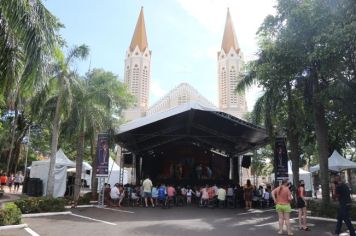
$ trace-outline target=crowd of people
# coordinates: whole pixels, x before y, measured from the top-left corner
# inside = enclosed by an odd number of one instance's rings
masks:
[[[109,184],[105,184],[105,205],[121,207],[126,198],[126,204],[133,206],[154,207],[169,208],[173,206],[177,206],[190,205],[194,204],[200,207],[245,208],[247,211],[253,207],[268,207],[275,206],[279,219],[279,229],[278,234],[283,234],[283,227],[286,226],[288,235],[293,235],[290,224],[291,203],[293,199],[291,191],[292,187],[288,180],[283,180],[280,186],[275,186],[272,190],[272,186],[268,185],[264,187],[260,186],[258,187],[252,184],[250,180],[247,180],[246,184],[242,186],[238,184],[234,185],[229,184],[225,185],[216,185],[216,184],[200,186],[174,186],[171,184],[160,184],[154,185],[148,175],[141,185],[136,186],[128,185],[123,186],[116,183],[112,189]],[[301,180],[296,190],[296,207],[298,208],[299,224],[300,230],[306,231],[310,231],[307,225],[306,195],[303,180]]]
[[[24,180],[24,176],[23,176],[21,171],[20,171],[15,174],[12,173],[8,175],[4,172],[0,173],[0,188],[3,192],[7,188],[9,193],[16,193],[19,191],[20,185],[22,185]]]
[[[120,206],[124,203],[128,205],[135,206],[154,207],[159,206],[163,208],[186,205],[196,205],[202,207],[222,207],[251,209],[253,207],[269,207],[274,205],[271,195],[271,186],[261,187],[263,186],[256,187],[248,180],[244,186],[230,184],[222,185],[210,184],[212,185],[194,186],[186,186],[167,184],[158,184],[154,185],[148,177],[142,182],[142,185],[133,186],[128,184],[124,186],[116,183],[112,188],[109,184],[105,184],[104,188],[105,204],[113,206]]]

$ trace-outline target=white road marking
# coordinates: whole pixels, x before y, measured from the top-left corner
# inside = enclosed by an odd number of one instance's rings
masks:
[[[110,222],[106,221],[93,218],[89,217],[76,214],[74,214],[72,213],[71,215],[82,218],[94,221],[103,223],[111,225],[117,225],[117,224]]]
[[[22,214],[22,218],[27,218],[38,217],[49,216],[60,215],[64,215],[71,214],[71,212],[70,211],[67,211],[63,212],[56,212],[40,213],[26,214]]]
[[[34,231],[30,228],[28,227],[23,228],[32,236],[41,236],[39,234]]]
[[[100,208],[98,209],[103,209],[108,210],[120,212],[134,214],[132,213],[136,213],[135,212],[123,210],[110,208]]]
[[[278,224],[278,221],[274,221],[274,222],[267,223],[258,225],[255,226],[259,227],[265,226],[269,225]],[[299,218],[292,218],[289,220],[293,221]]]
[[[262,213],[266,212],[275,211],[275,209],[270,209],[268,210],[254,210],[242,213],[238,213],[237,215],[244,215],[251,214]]]

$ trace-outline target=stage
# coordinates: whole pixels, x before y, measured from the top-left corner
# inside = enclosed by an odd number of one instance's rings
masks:
[[[156,182],[187,184],[193,184],[239,182],[239,163],[243,154],[268,143],[268,136],[265,129],[225,113],[218,111],[214,108],[208,108],[196,103],[192,102],[183,104],[167,111],[153,114],[130,122],[120,126],[116,131],[115,138],[116,143],[123,149],[123,153],[130,153],[135,173],[136,183],[139,183],[147,174]],[[124,166],[124,158],[122,157],[119,165]]]

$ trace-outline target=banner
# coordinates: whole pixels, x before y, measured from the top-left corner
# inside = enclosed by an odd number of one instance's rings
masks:
[[[109,170],[108,172],[109,166],[108,168],[109,162],[109,155],[110,157],[109,148],[109,139],[108,134],[100,134],[98,135],[97,148],[97,164],[96,175],[99,177],[107,177]]]
[[[275,176],[275,180],[278,181],[285,179],[288,179],[288,158],[287,151],[284,138],[276,138],[274,154],[274,158]]]

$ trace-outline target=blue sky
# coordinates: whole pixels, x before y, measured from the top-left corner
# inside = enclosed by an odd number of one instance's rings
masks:
[[[88,70],[89,65],[93,68],[101,68],[116,73],[122,81],[123,75],[125,53],[130,43],[138,17],[141,6],[143,6],[149,47],[152,51],[150,104],[152,104],[169,91],[182,82],[188,82],[210,101],[217,105],[217,53],[220,49],[226,17],[227,6],[229,7],[233,20],[238,40],[246,61],[253,59],[257,50],[255,34],[265,16],[274,12],[274,0],[59,0],[45,0],[44,4],[66,27],[60,31],[69,46],[84,44],[89,45],[91,52],[90,60],[76,64],[79,72],[84,73]],[[250,110],[260,90],[255,87],[246,92],[249,109]]]

